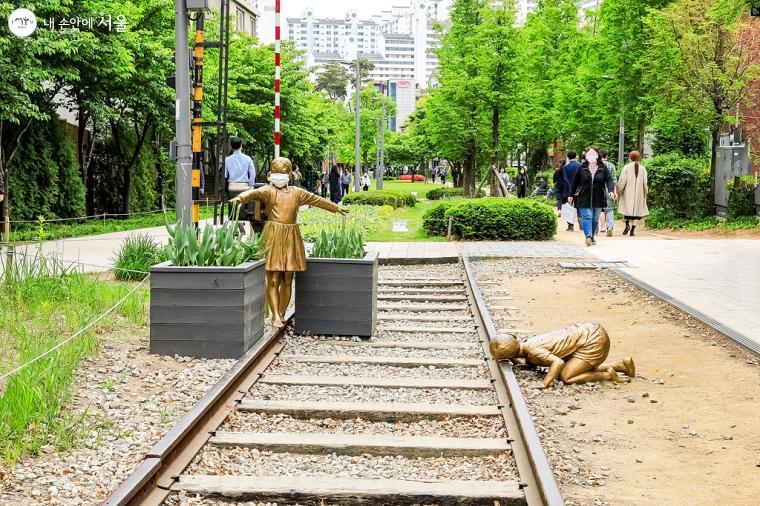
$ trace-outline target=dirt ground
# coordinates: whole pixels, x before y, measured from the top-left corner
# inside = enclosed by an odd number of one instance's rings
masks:
[[[545,446],[560,445],[558,449],[546,448],[569,504],[649,505],[654,504],[693,505],[757,505],[760,495],[760,368],[758,358],[673,307],[639,290],[609,271],[572,271],[511,278],[502,286],[514,296],[529,329],[538,333],[589,319],[597,319],[608,331],[612,341],[610,360],[631,356],[635,358],[638,377],[628,384],[534,389],[542,375],[530,372],[521,372],[525,394],[537,419]]]

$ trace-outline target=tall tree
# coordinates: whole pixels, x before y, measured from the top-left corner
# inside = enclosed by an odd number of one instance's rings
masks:
[[[315,88],[326,92],[333,101],[343,100],[346,98],[348,86],[353,77],[349,69],[345,66],[336,61],[332,61],[322,66],[315,81]]]
[[[648,64],[652,71],[651,79],[659,85],[659,91],[663,97],[677,101],[687,97],[700,107],[710,111],[709,121],[712,143],[710,178],[710,207],[714,213],[717,155],[721,132],[727,120],[727,116],[743,98],[749,82],[758,76],[758,66],[754,64],[747,44],[740,42],[739,35],[746,24],[746,2],[739,0],[677,0],[666,8],[652,11],[645,21],[653,37],[648,52]]]

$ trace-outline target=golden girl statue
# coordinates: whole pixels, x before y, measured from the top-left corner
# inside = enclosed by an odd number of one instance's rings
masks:
[[[347,214],[348,210],[298,187],[288,186],[292,171],[291,160],[279,156],[272,161],[269,180],[272,185],[246,191],[229,201],[234,205],[238,206],[254,200],[261,202],[267,219],[263,232],[262,244],[266,249],[266,304],[274,326],[283,326],[283,319],[291,297],[292,282],[294,273],[306,270],[306,257],[304,245],[297,222],[297,213],[301,205],[310,205],[336,213]]]
[[[565,384],[579,384],[587,382],[604,381],[625,382],[635,377],[635,365],[633,359],[629,357],[617,363],[611,364],[604,364],[610,349],[610,341],[606,331],[598,322],[591,321],[577,324],[558,330],[534,336],[522,343],[512,334],[499,335],[488,344],[492,355],[497,360],[524,358],[529,365],[550,367],[543,383],[544,388],[549,386],[559,377]],[[627,378],[622,378],[617,372],[625,373]]]

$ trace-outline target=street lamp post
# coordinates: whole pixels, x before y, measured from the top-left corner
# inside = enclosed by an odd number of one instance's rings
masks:
[[[360,67],[358,59],[355,61],[356,77],[355,96],[356,94],[355,115],[356,128],[355,131],[355,151],[354,190],[359,193],[360,189],[360,179],[361,175],[360,168],[360,93],[361,86]]]
[[[379,190],[383,189],[384,165],[384,152],[385,120],[385,102],[383,98],[373,97],[372,101],[381,101],[381,113],[379,129],[378,164],[376,187]]]
[[[621,105],[621,110],[619,124],[618,147],[618,166],[621,166],[624,162],[625,140],[625,120]],[[612,81],[617,80],[617,76],[607,75],[602,76],[603,79]]]

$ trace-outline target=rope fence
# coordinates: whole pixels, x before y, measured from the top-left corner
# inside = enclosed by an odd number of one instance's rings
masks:
[[[16,374],[27,367],[56,351],[69,342],[81,335],[96,324],[114,311],[138,290],[148,279],[148,276],[135,286],[123,297],[104,312],[91,321],[81,329],[75,333],[41,354],[8,372],[0,375],[0,382]]]

